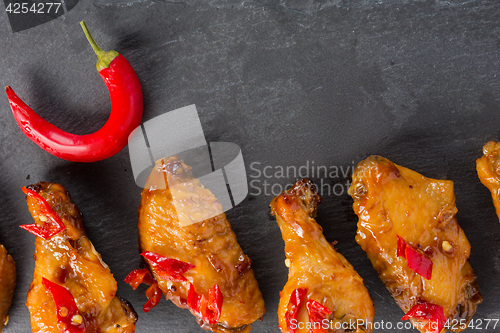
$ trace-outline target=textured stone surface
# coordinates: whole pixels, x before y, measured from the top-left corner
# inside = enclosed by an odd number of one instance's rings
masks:
[[[81,0],[68,14],[31,29],[12,34],[6,14],[0,14],[0,77],[45,118],[68,131],[82,134],[97,130],[107,119],[110,103],[104,86],[94,68],[95,58],[77,22],[84,19],[102,48],[119,50],[131,62],[143,84],[145,99],[145,120],[186,105],[196,103],[208,142],[225,141],[240,144],[250,180],[265,181],[258,173],[265,167],[310,165],[347,168],[370,154],[379,154],[430,177],[455,180],[459,222],[472,244],[471,260],[485,299],[476,318],[499,319],[500,229],[488,191],[478,182],[474,163],[486,141],[499,138],[500,88],[500,3],[495,0],[473,1],[337,1],[289,0],[227,1],[173,1]],[[31,221],[20,186],[43,180],[63,183],[84,215],[88,234],[119,282],[119,294],[130,301],[139,313],[137,332],[201,332],[191,315],[164,301],[147,315],[140,311],[145,300],[144,288],[135,293],[122,280],[139,262],[136,225],[140,189],[134,185],[127,149],[106,161],[90,164],[70,163],[49,155],[23,136],[12,117],[5,95],[1,94],[0,106],[0,239],[17,262],[19,282],[6,333],[29,332],[29,314],[24,304],[33,269],[34,238],[17,226]],[[253,194],[228,214],[242,247],[253,260],[253,266],[269,309],[263,321],[254,324],[254,332],[278,332],[276,315],[279,293],[286,280],[287,270],[284,264],[283,242],[275,221],[268,214],[271,196]],[[351,261],[365,281],[375,302],[376,320],[396,322],[403,316],[354,239],[357,220],[350,207],[352,202],[345,192],[324,196],[317,218],[329,241],[339,240],[337,248]],[[312,177],[316,182],[345,184],[346,178],[341,175],[333,177]],[[274,177],[268,183],[285,185],[295,179]]]

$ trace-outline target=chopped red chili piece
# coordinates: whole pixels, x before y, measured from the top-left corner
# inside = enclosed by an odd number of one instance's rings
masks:
[[[397,256],[400,257],[405,257],[406,245],[406,243],[404,239],[398,235],[397,238]]]
[[[149,285],[153,284],[155,282],[149,270],[147,269],[137,269],[128,274],[124,281],[128,284],[131,285],[134,290],[136,290],[140,284],[145,283]]]
[[[199,294],[196,292],[193,284],[190,284],[190,287],[188,293],[188,300],[187,298],[188,305],[193,311],[198,312],[201,306],[202,300],[203,295]]]
[[[39,214],[47,221],[43,221],[43,225],[39,225],[35,223],[27,225],[21,225],[20,227],[32,233],[33,234],[46,240],[59,233],[66,229],[64,224],[58,215],[52,208],[45,199],[36,192],[25,187],[21,187],[22,191],[28,196],[37,201],[39,208]]]
[[[217,323],[219,319],[221,314],[221,310],[223,303],[223,296],[218,285],[216,284],[209,290],[208,305],[202,308],[201,310],[203,318],[207,319],[208,323],[213,325]]]
[[[182,275],[191,269],[195,268],[196,266],[185,262],[174,259],[164,257],[156,253],[148,251],[140,254],[155,268],[155,271],[161,278],[177,282],[184,282],[188,280]]]
[[[205,295],[197,293],[192,283],[190,283],[190,288],[188,292],[188,297],[187,301],[188,305],[193,312],[200,317],[206,322],[211,325],[215,325],[219,321],[223,302],[223,296],[218,285],[214,285],[208,292],[208,300]]]
[[[68,289],[44,278],[42,278],[42,282],[45,288],[51,293],[57,309],[57,314],[58,326],[62,333],[83,333],[86,328],[85,322],[83,317],[80,313],[78,309],[74,298]]]
[[[430,281],[432,274],[433,262],[427,257],[410,246],[407,246],[405,253],[407,261],[408,267],[426,279]]]
[[[124,281],[130,285],[135,291],[142,282],[151,286],[145,292],[148,299],[143,308],[143,312],[148,312],[158,304],[161,299],[162,292],[157,283],[152,276],[148,269],[136,269],[127,275]]]
[[[308,292],[308,288],[296,288],[291,295],[288,306],[288,309],[285,315],[286,322],[287,326],[287,333],[295,333],[297,326],[292,323],[292,319],[296,321],[299,309],[305,298]]]
[[[401,320],[407,320],[411,318],[423,321],[428,321],[427,325],[425,326],[425,330],[429,333],[440,333],[443,329],[447,320],[442,307],[438,305],[431,303],[426,302],[424,303],[419,303],[412,307]]]
[[[398,235],[398,242],[397,255],[405,258],[407,262],[409,268],[429,281],[431,279],[432,275],[433,262],[427,257],[422,253],[415,249],[402,238]]]
[[[159,287],[157,282],[155,281],[146,291],[145,293],[148,298],[148,300],[143,307],[143,312],[148,312],[153,308],[160,302],[162,293],[161,289]]]
[[[311,333],[328,333],[328,328],[324,326],[323,320],[327,318],[333,312],[318,302],[313,300],[307,300],[306,306],[309,316],[309,321],[311,325],[311,330],[310,328]]]

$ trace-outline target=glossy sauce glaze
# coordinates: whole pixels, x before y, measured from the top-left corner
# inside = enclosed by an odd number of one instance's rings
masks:
[[[458,224],[455,215],[457,211],[452,181],[427,178],[409,169],[399,166],[380,156],[370,156],[356,167],[349,193],[354,200],[353,208],[359,219],[356,240],[368,256],[383,282],[405,314],[419,302],[427,302],[441,306],[447,318],[469,321],[475,313],[477,305],[482,302],[474,272],[468,261],[470,253],[470,245],[463,231]],[[405,258],[397,256],[398,236],[402,237],[407,243],[430,259],[433,264],[431,280],[426,279],[409,268]],[[457,332],[463,330],[464,326],[456,328]]]
[[[66,229],[46,240],[36,236],[35,263],[35,269],[26,304],[30,311],[32,332],[47,333],[60,333],[56,313],[56,307],[52,294],[42,285],[42,278],[65,287],[73,296],[86,326],[85,332],[120,333],[134,332],[137,317],[132,307],[126,302],[116,296],[117,283],[106,264],[102,261],[101,257],[87,237],[83,227],[82,215],[77,208],[71,201],[67,192],[61,185],[57,184],[41,182],[27,187],[39,194],[52,208],[57,214],[65,225]],[[42,225],[46,219],[40,212],[41,207],[39,202],[28,196],[27,200],[28,208],[37,225]]]
[[[315,222],[316,210],[321,198],[311,182],[305,178],[295,183],[292,188],[273,199],[271,203],[271,213],[275,215],[285,243],[286,264],[289,268],[288,281],[280,294],[279,313],[279,326],[282,332],[288,332],[286,315],[292,294],[296,288],[307,288],[308,292],[306,298],[314,300],[328,308],[332,313],[329,317],[328,332],[372,332],[372,325],[374,314],[373,302],[361,278],[349,262],[328,243],[323,235],[322,228]],[[305,307],[301,305],[297,319],[304,324],[308,322],[308,313]],[[347,330],[339,329],[341,322],[352,324]],[[310,333],[305,324],[303,329],[296,329],[297,333]],[[361,323],[366,325],[358,325],[353,323]]]
[[[179,260],[196,266],[183,274],[188,281],[176,282],[160,277],[153,267],[149,267],[163,294],[179,307],[190,309],[202,328],[215,332],[249,332],[251,323],[262,318],[265,312],[264,302],[251,266],[251,260],[243,252],[217,198],[192,175],[191,168],[175,157],[158,160],[147,181],[146,186],[142,193],[138,225],[141,251],[150,251],[167,258]],[[223,301],[220,318],[216,324],[210,325],[188,307],[187,301],[190,282],[199,294],[207,295],[210,288],[217,284],[223,296]]]
[[[482,184],[490,190],[497,215],[500,220],[500,143],[491,141],[483,146],[483,156],[476,161],[476,167],[479,178]]]
[[[16,271],[14,262],[11,256],[7,254],[7,251],[3,245],[0,245],[0,333],[8,321],[8,311],[12,302],[13,297],[16,284]]]

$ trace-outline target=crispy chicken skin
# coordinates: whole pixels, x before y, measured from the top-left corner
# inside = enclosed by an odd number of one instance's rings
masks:
[[[497,215],[500,220],[500,143],[491,141],[483,146],[483,156],[476,161],[476,167],[479,178],[482,184],[490,190]]]
[[[14,262],[11,256],[7,254],[7,251],[3,245],[0,245],[0,333],[8,321],[8,311],[12,301],[16,284],[16,271]]]
[[[102,260],[100,255],[95,249],[85,233],[81,214],[77,208],[70,200],[69,195],[61,185],[52,183],[41,182],[27,187],[43,197],[64,223],[66,229],[46,240],[36,236],[35,267],[33,278],[27,298],[27,305],[31,314],[31,324],[32,332],[55,333],[61,332],[57,325],[56,306],[51,294],[42,283],[42,277],[67,288],[73,296],[86,325],[86,332],[118,333],[135,331],[136,314],[130,305],[116,296],[117,283],[106,264]],[[40,212],[41,208],[39,202],[28,196],[27,203],[31,214],[37,224],[42,224]]]
[[[298,288],[307,288],[308,292],[306,299],[312,299],[320,303],[333,312],[330,317],[330,332],[372,332],[372,325],[362,325],[368,323],[372,323],[374,316],[374,308],[372,300],[361,278],[349,262],[328,243],[323,235],[321,227],[315,221],[316,212],[320,199],[313,184],[308,179],[303,179],[296,182],[293,187],[274,198],[271,203],[271,213],[275,215],[285,243],[286,262],[289,267],[288,281],[280,294],[279,313],[279,326],[282,332],[288,332],[286,316],[292,293]],[[297,319],[301,322],[308,322],[308,314],[304,306],[300,306]],[[335,322],[343,322],[351,324],[347,330],[336,330]],[[296,333],[309,332],[309,329],[297,329]]]
[[[455,215],[457,211],[452,181],[427,178],[409,169],[399,166],[380,156],[371,156],[358,164],[353,175],[353,181],[348,193],[354,198],[353,210],[359,217],[356,241],[367,254],[382,280],[402,310],[406,313],[418,303],[426,302],[442,306],[445,318],[452,319],[469,321],[475,313],[477,307],[482,301],[476,281],[476,277],[468,260],[470,253],[470,245],[463,231],[458,224]],[[428,280],[410,269],[405,258],[397,255],[398,236],[402,237],[406,242],[426,255],[432,262],[432,277]],[[457,332],[462,331],[466,325],[452,325],[452,331]]]
[[[198,293],[206,295],[211,287],[218,285],[223,296],[220,318],[217,323],[211,325],[197,316],[197,320],[202,328],[215,332],[249,332],[251,323],[262,318],[265,312],[264,302],[251,266],[251,260],[244,254],[228,221],[217,198],[192,175],[191,168],[175,156],[158,160],[142,192],[138,223],[140,247],[141,251],[151,251],[164,257],[178,260],[197,266],[183,274],[188,281],[182,282],[174,282],[163,278],[149,265],[153,275],[164,295],[179,307],[189,309],[187,300],[190,281]]]

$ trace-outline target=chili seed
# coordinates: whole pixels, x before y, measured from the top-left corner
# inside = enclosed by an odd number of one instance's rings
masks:
[[[65,307],[61,307],[59,311],[59,313],[62,317],[66,317],[67,316],[69,312],[67,308]]]
[[[83,317],[81,315],[77,314],[72,317],[71,323],[76,326],[77,325],[78,325],[82,324],[83,320]]]
[[[443,241],[442,244],[442,249],[446,252],[450,252],[452,249],[453,248],[450,242],[446,241]]]

